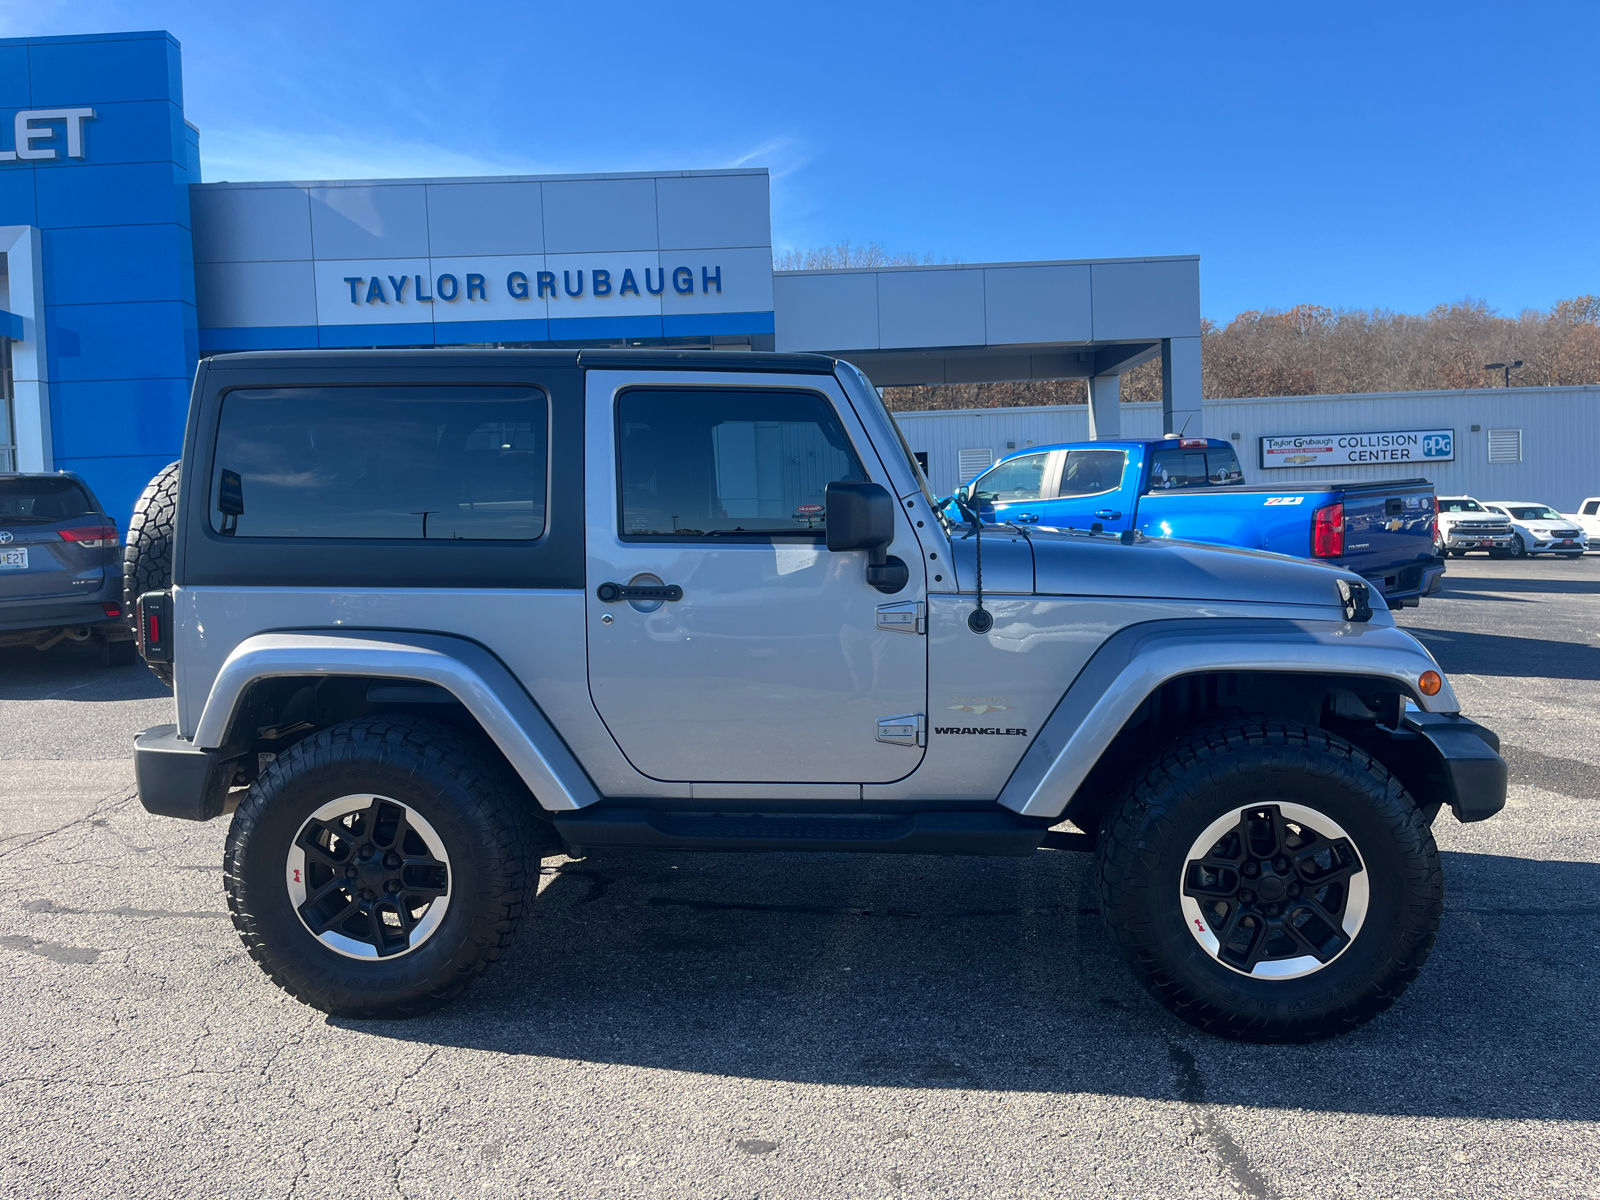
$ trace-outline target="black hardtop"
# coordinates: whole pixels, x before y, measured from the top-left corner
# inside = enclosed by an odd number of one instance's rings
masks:
[[[410,368],[435,369],[532,366],[604,369],[728,371],[816,374],[834,374],[836,361],[824,355],[759,351],[685,350],[666,348],[613,349],[609,348],[558,349],[423,348],[419,349],[367,349],[250,351],[215,355],[202,360],[211,370],[258,370],[274,368],[346,370]]]

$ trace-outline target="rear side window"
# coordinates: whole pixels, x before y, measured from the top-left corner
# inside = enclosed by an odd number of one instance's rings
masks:
[[[222,403],[211,493],[211,526],[223,535],[262,538],[482,540],[527,540],[541,537],[545,523],[548,446],[548,399],[536,388],[486,385],[465,387],[373,386],[238,390],[227,394]]]
[[[624,393],[618,400],[617,416],[621,535],[630,538],[686,538],[723,537],[765,540],[773,536],[820,537],[825,527],[825,487],[831,481],[865,481],[866,476],[830,404],[817,393],[749,390],[636,389]]]
[[[1583,515],[1593,515],[1600,514],[1600,501],[1590,501],[1585,504],[1583,511]]]
[[[1120,450],[1074,450],[1067,453],[1057,491],[1059,498],[1098,494],[1120,488],[1127,452]]]
[[[71,479],[43,477],[0,478],[0,520],[10,524],[32,524],[47,523],[89,515],[96,515],[97,511],[82,487]]]
[[[1223,486],[1243,483],[1243,473],[1233,447],[1209,447],[1159,449],[1152,455],[1149,486],[1155,490],[1210,486]]]

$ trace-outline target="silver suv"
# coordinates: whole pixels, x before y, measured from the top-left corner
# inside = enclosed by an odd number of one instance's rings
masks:
[[[332,1014],[385,1017],[425,1012],[455,997],[510,945],[544,857],[639,849],[1029,855],[1041,849],[1095,852],[1103,914],[1116,945],[1151,994],[1190,1022],[1222,1035],[1265,1041],[1304,1041],[1348,1030],[1392,1004],[1427,958],[1442,907],[1442,872],[1429,825],[1443,806],[1470,822],[1502,808],[1507,778],[1494,735],[1466,719],[1436,663],[1353,574],[1283,556],[1088,530],[1038,531],[979,523],[982,496],[936,501],[873,386],[851,365],[816,356],[702,351],[483,351],[261,352],[206,359],[196,378],[183,458],[147,491],[129,571],[152,584],[137,605],[142,653],[175,688],[176,719],[137,740],[139,795],[150,812],[202,821],[231,812],[224,880],[234,921],[252,956],[289,993]]]

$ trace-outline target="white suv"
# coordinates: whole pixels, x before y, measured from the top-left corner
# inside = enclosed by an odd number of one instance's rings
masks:
[[[1546,505],[1520,501],[1487,501],[1485,507],[1492,513],[1503,515],[1512,523],[1513,535],[1508,549],[1513,558],[1549,552],[1572,558],[1580,557],[1587,548],[1587,535],[1579,524]]]

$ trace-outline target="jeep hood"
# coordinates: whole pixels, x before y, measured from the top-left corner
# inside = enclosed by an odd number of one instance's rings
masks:
[[[1169,539],[1142,538],[1128,545],[1113,536],[1038,530],[1023,538],[999,528],[983,535],[984,591],[1032,593],[1044,595],[1088,595],[1340,607],[1337,579],[1360,580],[1359,575],[1338,568],[1270,552]],[[975,539],[957,537],[953,549],[961,590],[971,590],[975,582]],[[1373,595],[1374,607],[1383,612],[1381,594]]]

